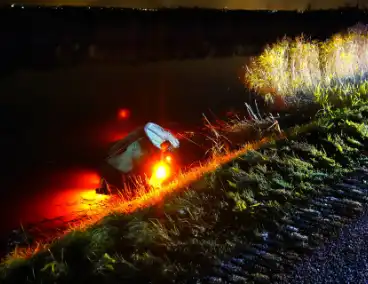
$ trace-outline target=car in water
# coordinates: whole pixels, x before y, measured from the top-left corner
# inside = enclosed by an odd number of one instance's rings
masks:
[[[110,149],[100,170],[101,178],[100,186],[96,190],[97,193],[104,194],[109,194],[112,192],[121,192],[139,185],[146,187],[160,187],[169,181],[179,169],[179,159],[177,153],[180,146],[179,139],[170,131],[154,123],[150,122],[143,127],[137,129],[115,143]]]

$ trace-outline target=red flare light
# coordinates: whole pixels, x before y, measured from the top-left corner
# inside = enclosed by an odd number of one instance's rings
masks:
[[[130,114],[130,111],[127,109],[121,109],[119,112],[119,118],[121,119],[125,119],[129,118]]]

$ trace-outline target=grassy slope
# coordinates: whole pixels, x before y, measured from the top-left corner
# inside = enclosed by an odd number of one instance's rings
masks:
[[[362,152],[368,145],[368,126],[365,121],[368,117],[368,106],[363,106],[352,109],[341,109],[326,115],[308,126],[293,132],[289,139],[272,144],[238,158],[201,180],[202,190],[196,189],[198,183],[193,185],[181,194],[167,199],[159,205],[145,209],[130,215],[113,215],[105,217],[100,223],[84,231],[76,231],[53,244],[49,251],[40,253],[28,260],[13,260],[4,263],[1,272],[3,278],[1,283],[26,283],[27,279],[34,283],[133,283],[148,282],[165,283],[187,279],[188,276],[198,276],[226,256],[231,254],[239,244],[244,245],[256,237],[257,229],[272,224],[273,217],[291,210],[300,202],[304,202],[314,195],[318,194],[319,188],[353,169],[363,157]]]

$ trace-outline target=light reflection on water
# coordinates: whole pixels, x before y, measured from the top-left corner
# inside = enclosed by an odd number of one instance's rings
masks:
[[[241,109],[247,97],[237,74],[247,59],[243,57],[153,63],[142,66],[81,66],[71,69],[60,69],[44,72],[20,71],[11,76],[0,81],[0,91],[3,103],[0,110],[0,127],[5,126],[1,143],[5,143],[2,154],[3,164],[12,164],[12,169],[8,176],[11,177],[11,190],[0,188],[2,196],[0,203],[2,214],[10,213],[5,227],[17,227],[20,223],[37,222],[46,218],[51,219],[96,207],[97,203],[106,202],[105,197],[95,195],[94,190],[98,185],[98,175],[93,169],[107,144],[124,136],[136,126],[148,121],[174,121],[186,126],[201,123],[202,113],[211,110],[215,112],[220,108],[225,111],[233,107],[236,101]],[[47,169],[41,175],[30,180],[24,186],[12,176],[13,172],[19,172],[18,161],[25,164],[25,172],[33,170],[42,164]],[[51,174],[47,168],[48,163],[53,166],[56,173]],[[19,197],[10,199],[11,192],[16,192]]]

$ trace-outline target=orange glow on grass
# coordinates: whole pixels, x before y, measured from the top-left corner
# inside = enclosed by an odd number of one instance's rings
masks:
[[[153,187],[148,193],[143,186],[136,189],[137,197],[130,200],[126,200],[122,198],[112,198],[109,206],[102,208],[100,214],[97,214],[84,221],[82,225],[77,227],[79,229],[85,229],[92,224],[99,221],[105,216],[112,213],[121,213],[128,214],[145,207],[151,206],[159,202],[167,196],[177,191],[185,190],[192,183],[199,180],[202,176],[215,170],[239,156],[243,155],[250,150],[254,150],[269,142],[269,139],[265,138],[257,142],[248,144],[239,150],[230,152],[225,155],[217,156],[211,159],[206,163],[200,166],[193,168],[187,172],[179,175],[174,181],[167,185],[160,187]],[[280,138],[283,138],[282,134]]]
[[[185,190],[188,186],[197,181],[206,174],[212,172],[225,164],[249,151],[258,149],[262,146],[271,141],[267,138],[264,138],[258,142],[246,144],[242,149],[230,152],[224,155],[215,156],[207,162],[200,166],[190,169],[188,172],[182,173],[172,182],[164,186],[152,187],[148,192],[143,186],[136,189],[136,197],[132,199],[126,199],[122,196],[111,196],[104,206],[96,207],[92,214],[88,214],[88,216],[80,219],[78,222],[73,222],[68,230],[60,233],[53,238],[59,237],[73,230],[85,230],[94,223],[98,222],[107,215],[114,213],[127,214],[131,213],[139,209],[151,206],[161,201],[166,197],[175,192]],[[157,167],[159,171],[155,173],[160,177],[164,176],[165,171],[161,168]],[[283,139],[285,135],[281,134],[277,139]]]

